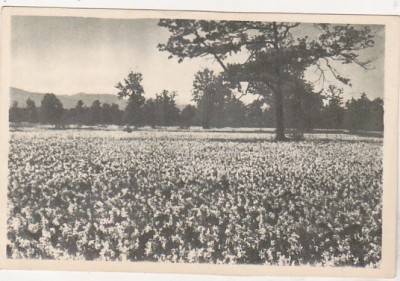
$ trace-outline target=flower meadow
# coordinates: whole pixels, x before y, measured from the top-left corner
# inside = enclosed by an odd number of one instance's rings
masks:
[[[297,142],[274,142],[270,133],[222,132],[173,132],[137,131],[131,132],[73,130],[57,131],[30,131],[11,132],[9,160],[8,197],[8,233],[7,256],[13,259],[37,259],[178,262],[289,265],[378,267],[381,259],[382,217],[382,138],[362,137],[346,135],[307,135],[306,140]]]

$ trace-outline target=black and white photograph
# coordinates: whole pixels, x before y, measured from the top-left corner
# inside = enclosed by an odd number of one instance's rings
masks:
[[[384,17],[316,17],[285,15],[253,15],[171,12],[103,14],[90,11],[51,13],[52,9],[29,13],[17,7],[1,18],[9,27],[3,35],[2,46],[7,59],[2,63],[2,101],[7,101],[4,125],[7,145],[3,178],[5,221],[3,253],[7,262],[100,262],[115,265],[153,264],[166,267],[176,265],[231,266],[245,270],[247,265],[267,275],[270,269],[294,270],[298,268],[368,270],[384,275],[382,270],[394,269],[397,149],[397,97],[389,73],[398,74],[398,55],[387,51],[398,43],[387,29],[397,25]],[[397,67],[396,71],[388,71],[388,62]],[[397,59],[397,65],[390,61],[389,54]]]

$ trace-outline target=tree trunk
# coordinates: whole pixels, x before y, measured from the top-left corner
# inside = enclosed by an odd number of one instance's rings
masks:
[[[206,111],[205,113],[203,110],[202,123],[202,128],[205,129],[210,129],[210,118],[211,120],[210,115],[211,115],[210,112]]]
[[[210,129],[211,125],[211,121],[213,120],[214,112],[213,104],[210,96],[205,96],[207,97],[203,97],[203,99],[206,98],[205,102],[205,106],[203,103],[202,108],[202,125],[203,129]]]
[[[276,88],[274,92],[275,99],[276,121],[276,134],[275,141],[282,141],[286,140],[284,132],[284,118],[283,103],[282,84],[282,80],[280,66],[275,64],[275,73],[277,80]],[[273,45],[276,52],[277,61],[278,65],[282,61],[282,54],[280,45],[280,41],[278,28],[276,22],[272,22],[273,26],[274,36]]]
[[[282,94],[280,90],[274,91],[275,103],[276,125],[276,133],[275,140],[279,141],[283,141],[287,139],[286,138],[284,132],[285,128],[284,127],[284,121],[283,102],[283,98]]]

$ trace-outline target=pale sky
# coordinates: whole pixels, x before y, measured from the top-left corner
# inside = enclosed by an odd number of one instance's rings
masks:
[[[207,67],[221,72],[220,66],[211,58],[202,58],[187,60],[179,64],[176,59],[168,59],[168,53],[158,51],[157,47],[158,43],[165,43],[169,35],[168,31],[164,28],[157,26],[157,20],[145,19],[110,19],[63,17],[42,17],[14,16],[12,20],[12,41],[11,86],[34,92],[69,95],[81,92],[90,93],[101,93],[116,94],[115,84],[125,78],[130,71],[143,73],[143,84],[146,98],[153,97],[164,89],[177,91],[177,103],[182,104],[190,103],[193,78],[196,72]],[[365,92],[370,98],[383,97],[384,29],[380,27],[374,27],[376,46],[363,53],[362,58],[372,57],[377,59],[373,63],[375,70],[366,71],[355,65],[336,66],[343,76],[351,78],[353,87],[344,87],[346,97],[358,97],[360,92]],[[312,25],[303,25],[304,28],[296,31],[300,35],[308,34],[312,35]],[[326,88],[330,82],[339,85],[332,76],[327,75]],[[311,82],[316,79],[314,71],[310,70],[307,76]]]

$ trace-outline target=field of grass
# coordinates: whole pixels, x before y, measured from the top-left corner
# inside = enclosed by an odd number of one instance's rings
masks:
[[[136,131],[129,133],[113,130],[67,130],[63,131],[31,129],[11,132],[9,162],[8,213],[8,236],[7,255],[11,258],[154,261],[177,262],[277,264],[284,265],[349,266],[379,266],[381,257],[382,219],[382,138],[334,133],[308,134],[303,142],[273,142],[273,132],[213,131]]]

